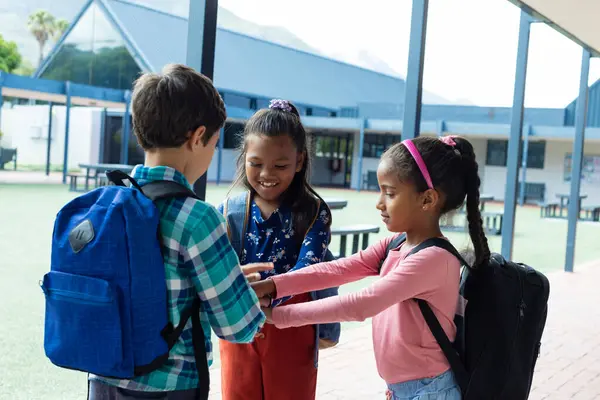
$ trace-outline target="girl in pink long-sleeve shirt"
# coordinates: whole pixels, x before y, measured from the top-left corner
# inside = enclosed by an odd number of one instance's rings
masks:
[[[450,136],[442,138],[421,137],[394,145],[383,155],[377,173],[381,192],[377,207],[388,230],[396,233],[405,232],[407,239],[399,248],[391,251],[380,269],[380,261],[384,258],[387,245],[394,238],[387,238],[348,258],[324,263],[255,283],[254,287],[263,304],[269,296],[277,298],[352,282],[368,276],[380,275],[381,279],[359,292],[301,304],[265,309],[270,321],[280,328],[343,321],[361,321],[372,316],[373,342],[378,371],[388,386],[388,399],[451,400],[462,398],[445,356],[429,330],[414,298],[424,299],[428,302],[449,338],[454,339],[457,330],[453,322],[458,299],[460,263],[452,254],[438,247],[429,247],[406,258],[411,249],[430,238],[443,237],[438,223],[442,215],[461,206],[466,199],[466,209],[469,232],[475,251],[474,267],[486,263],[490,256],[479,209],[479,194],[480,180],[473,147],[466,139]]]

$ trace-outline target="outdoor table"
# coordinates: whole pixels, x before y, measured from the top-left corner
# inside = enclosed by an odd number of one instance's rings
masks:
[[[560,199],[559,217],[563,218],[563,209],[568,209],[570,194],[564,194],[560,193],[555,195],[557,196],[556,197]],[[581,206],[582,200],[586,199],[589,196],[586,194],[581,194],[579,197],[579,209],[581,209]]]
[[[349,201],[341,199],[333,198],[326,198],[324,199],[330,210],[339,210],[344,208],[347,206],[348,202]]]

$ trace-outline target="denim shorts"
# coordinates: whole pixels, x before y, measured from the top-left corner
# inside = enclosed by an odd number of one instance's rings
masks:
[[[436,377],[415,380],[394,384],[388,385],[388,400],[461,400],[462,397],[458,386],[451,371],[450,370]]]

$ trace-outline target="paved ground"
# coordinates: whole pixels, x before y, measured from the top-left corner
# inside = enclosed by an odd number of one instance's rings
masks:
[[[600,260],[598,262],[579,267],[579,271],[573,274],[550,273],[551,291],[548,319],[543,339],[542,353],[538,363],[530,400],[555,400],[578,399],[587,400],[600,399],[600,307],[598,307],[600,274]],[[385,385],[377,374],[372,351],[370,325],[344,332],[343,341],[338,347],[321,353],[317,400],[373,399],[384,398]],[[219,369],[214,369],[212,374],[211,399],[220,399],[220,388]]]

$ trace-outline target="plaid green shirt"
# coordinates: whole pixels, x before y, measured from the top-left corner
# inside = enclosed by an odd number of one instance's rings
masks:
[[[212,364],[211,328],[219,338],[236,343],[250,343],[266,320],[260,309],[257,298],[240,269],[238,258],[227,237],[224,217],[212,206],[195,198],[158,200],[157,205],[160,212],[160,226],[167,281],[169,314],[170,320],[176,327],[184,309],[191,306],[195,296],[199,296],[202,302],[201,320],[204,332],[208,364]],[[171,351],[167,362],[154,372],[131,380],[121,380],[90,376],[111,385],[137,391],[168,391],[192,389],[197,387],[198,379],[194,357],[190,319],[177,343]],[[132,175],[141,186],[154,180],[172,180],[191,188],[185,177],[173,168],[136,166]]]

